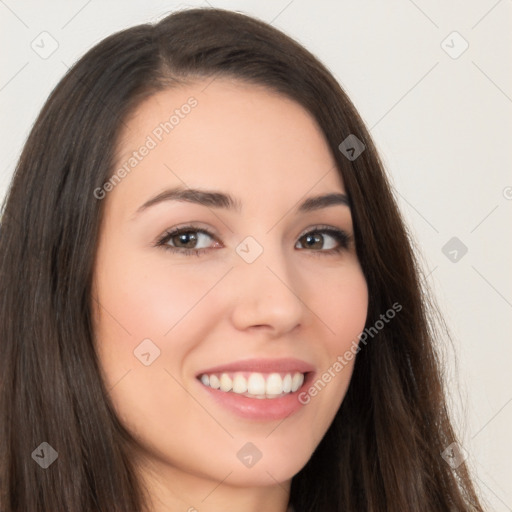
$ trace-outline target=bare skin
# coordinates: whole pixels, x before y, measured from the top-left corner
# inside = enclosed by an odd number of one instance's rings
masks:
[[[345,395],[355,360],[344,366],[316,396],[284,420],[255,420],[242,417],[215,401],[196,376],[202,369],[246,359],[295,357],[314,366],[317,380],[353,343],[364,328],[368,303],[368,289],[350,237],[347,247],[317,226],[325,226],[354,235],[350,207],[338,204],[308,212],[296,213],[297,205],[309,197],[346,191],[322,132],[311,116],[298,104],[273,92],[225,79],[209,80],[156,94],[144,102],[126,124],[118,151],[118,166],[122,166],[132,152],[145,143],[156,127],[193,95],[198,104],[177,123],[103,199],[105,210],[94,273],[95,334],[98,352],[107,389],[121,421],[140,441],[140,450],[134,456],[152,498],[153,512],[175,511],[226,512],[286,512],[292,477],[302,469],[329,427]],[[180,201],[163,201],[137,212],[140,206],[166,189],[178,186],[213,190],[231,195],[241,203],[241,212]],[[154,243],[173,228],[186,226],[193,221],[195,229],[207,229],[213,236],[196,232],[196,245],[175,235],[159,247]],[[263,251],[251,264],[244,260],[235,249],[248,237],[254,239]],[[263,454],[251,468],[244,465],[236,454],[249,441]],[[133,353],[145,338],[153,358],[157,346],[161,354],[147,367]],[[164,247],[206,249],[200,255],[172,252]],[[318,238],[308,242],[306,235],[311,232]]]

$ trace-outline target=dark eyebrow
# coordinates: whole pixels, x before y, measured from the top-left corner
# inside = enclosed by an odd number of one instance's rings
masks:
[[[338,205],[342,205],[346,206],[350,208],[349,200],[346,194],[340,193],[331,193],[329,194],[311,197],[301,203],[297,210],[300,213],[304,213],[309,212],[328,207]]]
[[[230,195],[225,193],[214,191],[177,187],[164,191],[147,201],[137,209],[134,216],[152,206],[165,201],[183,201],[203,205],[212,208],[221,208],[231,210],[240,213],[242,209],[242,203]],[[343,205],[350,207],[348,197],[342,193],[332,193],[328,194],[311,197],[302,202],[296,210],[299,214],[313,211],[336,205]]]

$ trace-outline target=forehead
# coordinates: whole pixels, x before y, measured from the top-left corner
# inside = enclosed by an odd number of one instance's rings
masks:
[[[157,93],[145,100],[125,122],[117,148],[116,170],[124,166],[128,175],[110,196],[125,195],[136,208],[134,195],[143,196],[174,186],[216,188],[229,190],[243,201],[256,195],[267,200],[274,198],[296,202],[310,190],[317,193],[335,190],[343,192],[343,184],[324,134],[311,114],[296,102],[285,96],[258,86],[217,78],[202,81]]]

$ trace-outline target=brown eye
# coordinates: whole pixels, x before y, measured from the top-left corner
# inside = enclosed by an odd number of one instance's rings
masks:
[[[186,255],[194,254],[198,255],[211,249],[208,244],[207,238],[214,239],[214,235],[208,231],[203,229],[199,229],[192,226],[188,226],[166,232],[156,245],[168,250]],[[197,247],[197,244],[202,242],[207,247]]]
[[[171,236],[168,241],[172,241],[173,246],[179,246],[184,243],[185,248],[195,248],[195,245],[198,241],[199,236],[192,231],[182,232],[178,234]]]
[[[339,252],[348,248],[350,238],[348,234],[343,231],[331,228],[325,228],[323,229],[316,229],[305,234],[299,238],[299,242],[306,248],[311,249],[316,252],[328,253]],[[325,248],[324,245],[329,238],[335,241],[335,242],[328,242],[329,247]],[[336,241],[339,246],[336,247]]]

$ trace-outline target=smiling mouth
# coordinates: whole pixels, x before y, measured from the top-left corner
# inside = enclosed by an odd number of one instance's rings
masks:
[[[209,374],[205,373],[198,376],[198,380],[206,387],[227,393],[234,393],[251,398],[266,399],[279,398],[295,392],[303,385],[306,376],[308,372],[303,373],[299,372],[274,372],[270,373],[254,372],[223,372]]]

